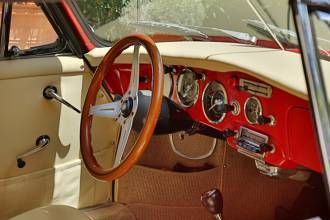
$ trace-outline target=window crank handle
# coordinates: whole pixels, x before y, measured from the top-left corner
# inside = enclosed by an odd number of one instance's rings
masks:
[[[17,164],[18,168],[23,168],[25,165],[26,164],[24,160],[23,159],[36,153],[44,149],[48,145],[50,141],[50,137],[47,135],[42,135],[38,137],[36,141],[36,146],[31,149],[28,151],[22,154],[16,156]]]
[[[54,86],[48,86],[44,89],[43,94],[43,95],[46,99],[51,100],[49,99],[54,99],[70,108],[78,113],[80,113],[82,112],[67,101],[62,97],[57,94],[57,88]]]

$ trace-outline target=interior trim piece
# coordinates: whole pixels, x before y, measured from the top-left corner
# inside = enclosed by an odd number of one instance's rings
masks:
[[[202,155],[196,156],[190,156],[179,151],[176,146],[173,139],[173,134],[168,134],[171,148],[172,148],[173,152],[177,154],[179,156],[186,159],[191,160],[202,160],[207,158],[211,156],[213,153],[216,147],[218,142],[216,141],[218,140],[217,138],[213,138],[213,142],[211,146],[209,151],[206,153]]]
[[[26,77],[45,76],[49,75],[68,74],[76,74],[80,72],[82,73],[85,71],[84,60],[73,56],[50,56],[52,57],[38,58],[34,58],[11,60],[4,60],[0,62],[0,80],[17,78]]]

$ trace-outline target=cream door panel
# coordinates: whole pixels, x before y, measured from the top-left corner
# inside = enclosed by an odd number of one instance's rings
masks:
[[[110,199],[112,194],[112,188],[111,184],[97,181],[89,175],[81,160],[79,136],[80,114],[53,100],[48,100],[43,97],[43,89],[49,85],[56,86],[61,96],[80,110],[92,76],[85,66],[83,60],[75,57],[65,56],[61,57],[36,58],[5,61],[0,61],[0,113],[1,117],[0,130],[0,159],[1,163],[0,170],[0,219],[4,219],[43,205],[54,204],[64,204],[79,208],[102,203]],[[113,156],[115,142],[118,132],[107,120],[99,120],[93,127],[93,133],[97,134],[95,140],[96,144],[95,153],[101,164],[109,165]],[[35,145],[36,138],[42,135],[49,135],[50,143],[44,150],[24,159],[26,163],[24,168],[18,168],[16,162],[16,156],[29,150]],[[104,94],[100,93],[100,102],[108,101]]]
[[[35,58],[28,59],[6,60],[0,62],[0,79],[9,79],[26,77],[39,76],[51,75],[72,74],[82,73],[85,69],[83,60],[76,57],[66,56],[59,56],[55,57]]]

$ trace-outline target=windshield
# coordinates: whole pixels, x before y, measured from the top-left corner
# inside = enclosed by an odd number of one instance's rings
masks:
[[[161,0],[76,0],[87,21],[96,34],[98,36],[110,42],[114,42],[130,34],[138,32],[147,34],[151,36],[157,41],[178,41],[185,40],[214,41],[235,42],[247,44],[255,44],[259,46],[287,49],[292,48],[298,48],[296,35],[291,12],[289,8],[288,0],[279,0],[279,1],[267,0]],[[330,50],[330,44],[326,37],[320,37],[325,45],[326,50]]]

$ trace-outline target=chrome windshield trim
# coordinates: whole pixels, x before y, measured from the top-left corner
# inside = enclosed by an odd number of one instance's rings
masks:
[[[292,7],[294,14],[294,19],[302,52],[302,56],[304,68],[304,72],[311,104],[313,110],[314,122],[316,126],[322,163],[323,161],[323,166],[324,174],[323,174],[326,191],[328,199],[328,208],[330,207],[329,203],[330,193],[330,124],[330,111],[324,80],[317,49],[314,30],[312,26],[308,5],[308,1],[300,0],[292,0]]]

